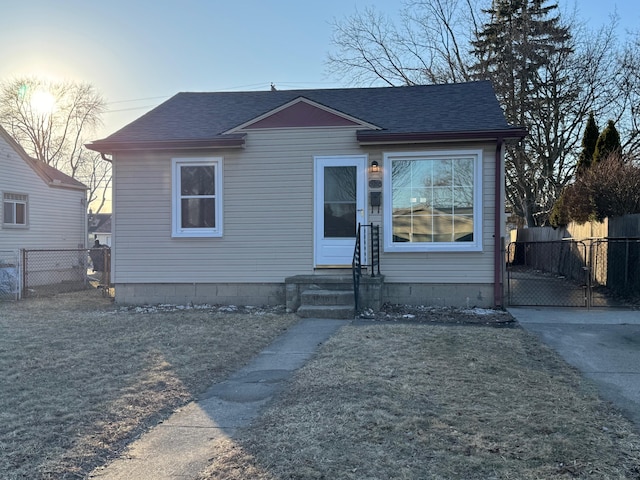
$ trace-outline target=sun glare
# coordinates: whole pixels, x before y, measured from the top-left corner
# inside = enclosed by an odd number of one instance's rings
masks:
[[[45,115],[50,114],[54,111],[55,107],[55,99],[53,95],[49,92],[44,90],[36,90],[32,95],[30,101],[31,106],[34,112],[40,115]]]

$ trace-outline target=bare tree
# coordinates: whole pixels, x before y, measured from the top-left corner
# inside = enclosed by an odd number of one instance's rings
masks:
[[[336,52],[328,55],[327,67],[331,73],[354,84],[370,84],[381,83],[389,86],[469,81],[470,77],[469,67],[472,63],[469,45],[478,29],[479,0],[413,0],[406,2],[400,13],[400,23],[397,27],[390,18],[370,7],[361,12],[357,11],[345,20],[333,22],[334,33],[332,40]]]
[[[90,205],[94,213],[100,213],[107,201],[107,194],[110,190],[112,178],[112,165],[110,161],[105,161],[99,153],[89,152],[84,148],[85,160],[82,162],[77,171],[77,179],[89,187],[87,204]]]
[[[636,159],[640,158],[640,32],[626,44],[624,51],[618,55],[617,61],[620,66],[620,70],[616,84],[618,95],[616,99],[617,106],[620,113],[618,117],[608,116],[615,120],[621,135],[622,143],[622,150],[628,158]]]
[[[31,156],[85,183],[89,188],[89,202],[103,198],[97,211],[104,206],[107,188],[110,184],[111,164],[85,149],[83,145],[101,123],[101,115],[106,107],[102,97],[91,84],[67,81],[54,82],[32,77],[9,79],[0,83],[0,123],[26,151]]]

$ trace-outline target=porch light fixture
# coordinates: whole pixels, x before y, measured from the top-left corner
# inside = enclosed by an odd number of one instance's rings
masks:
[[[378,173],[380,170],[378,161],[375,161],[375,160],[371,162],[371,172],[374,173]]]

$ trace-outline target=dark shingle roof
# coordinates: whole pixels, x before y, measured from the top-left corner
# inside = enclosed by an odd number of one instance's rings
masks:
[[[492,87],[488,81],[454,84],[399,87],[261,91],[247,92],[179,93],[143,116],[106,138],[92,143],[95,149],[100,150],[100,145],[110,145],[134,142],[198,141],[219,138],[225,132],[256,118],[296,99],[302,97],[379,127],[386,133],[395,134],[419,133],[503,131],[516,128],[507,124]]]
[[[101,233],[111,233],[112,214],[110,213],[104,214],[99,213],[95,214],[89,214],[89,224],[88,231],[90,234]]]
[[[71,187],[81,189],[87,189],[86,185],[64,173],[38,160],[31,158],[29,158],[24,160],[46,181],[53,186],[60,186]]]

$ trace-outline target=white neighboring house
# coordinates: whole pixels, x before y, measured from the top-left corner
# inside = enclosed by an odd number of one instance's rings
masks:
[[[21,279],[20,266],[21,258],[20,251],[24,249],[69,249],[86,248],[87,230],[86,199],[87,186],[54,168],[28,156],[24,150],[4,129],[0,127],[0,222],[0,299],[19,296]]]

